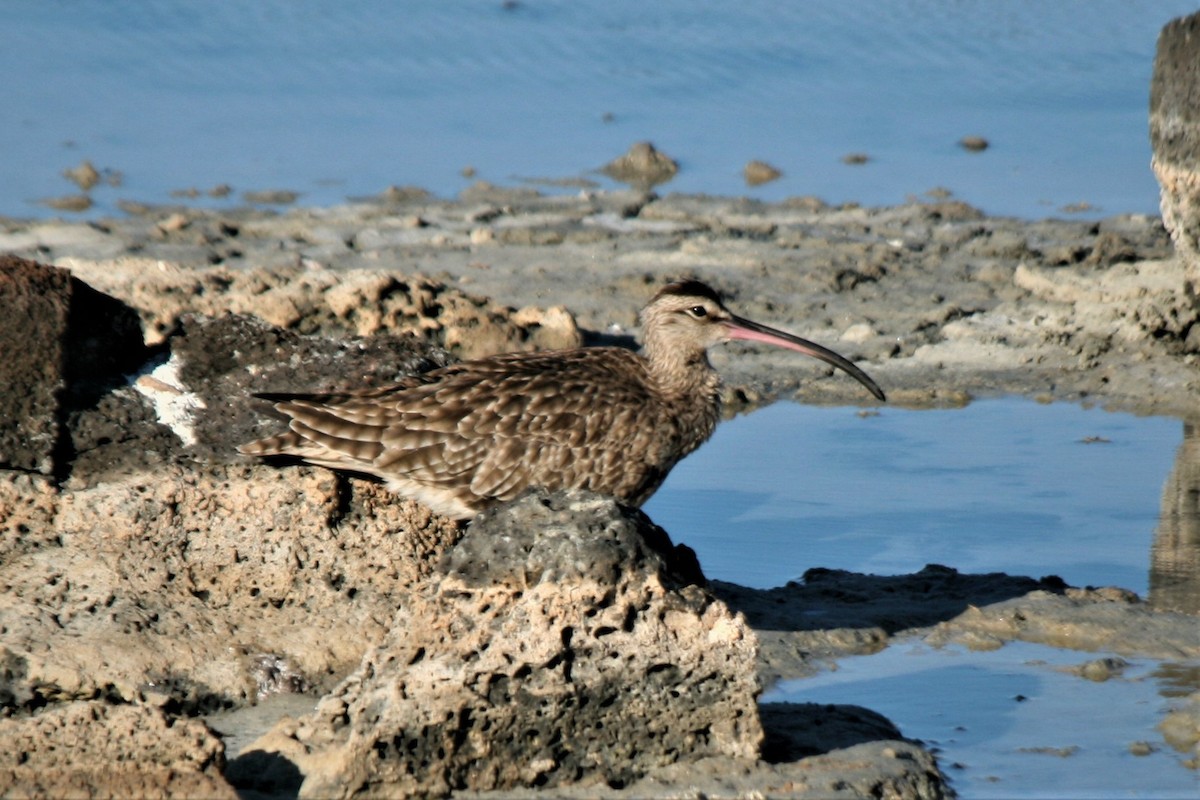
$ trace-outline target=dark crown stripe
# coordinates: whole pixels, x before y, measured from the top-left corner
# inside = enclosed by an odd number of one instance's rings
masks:
[[[721,299],[715,290],[700,281],[688,279],[674,282],[665,286],[657,293],[656,298],[668,296],[704,297],[720,304]]]

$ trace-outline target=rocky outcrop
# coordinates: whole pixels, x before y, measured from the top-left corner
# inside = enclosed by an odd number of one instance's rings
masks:
[[[56,705],[35,716],[0,719],[0,792],[7,798],[68,797],[109,798],[152,797],[196,797],[233,800],[238,796],[222,776],[225,750],[219,738],[201,722],[176,719],[149,705],[113,705],[99,700]]]
[[[11,478],[0,495],[10,504],[0,512],[12,531],[36,531],[0,563],[1,658],[10,665],[0,681],[0,695],[13,710],[32,710],[53,702],[102,696],[131,703],[150,691],[167,694],[178,709],[195,711],[252,703],[269,692],[326,689],[355,665],[365,649],[388,629],[398,600],[458,537],[457,527],[410,503],[397,503],[372,484],[342,485],[333,475],[307,470],[276,471],[263,467],[218,467],[191,470],[175,465],[74,491],[58,492]]]
[[[754,637],[743,621],[706,593],[698,565],[643,516],[599,499],[533,499],[475,522],[470,542],[433,573],[463,534],[460,527],[367,482],[304,467],[282,469],[236,460],[232,447],[277,425],[249,397],[256,390],[331,389],[330,376],[351,375],[360,384],[383,383],[445,362],[445,353],[412,337],[380,334],[365,340],[310,337],[245,316],[194,317],[181,306],[160,316],[140,313],[148,329],[171,332],[148,361],[134,309],[106,295],[98,307],[116,309],[125,339],[79,338],[72,297],[95,291],[61,271],[22,261],[15,271],[30,298],[50,298],[29,312],[54,324],[38,336],[60,349],[46,357],[56,369],[29,377],[45,386],[39,411],[55,458],[49,473],[0,471],[0,630],[1,736],[17,748],[0,781],[7,793],[228,795],[220,740],[193,715],[251,705],[274,693],[325,693],[371,653],[309,723],[310,747],[330,754],[319,770],[300,758],[312,792],[348,791],[404,773],[412,791],[634,780],[659,767],[704,757],[756,758],[760,741]],[[130,339],[139,358],[128,378],[110,357],[70,358]],[[354,724],[320,728],[321,713],[340,704]],[[232,774],[263,781],[252,759],[239,761]],[[408,703],[391,702],[394,680],[401,680]],[[391,772],[363,765],[383,754]],[[55,766],[52,754],[66,749],[78,754]],[[147,735],[108,740],[133,728]],[[417,750],[391,744],[404,734]],[[106,774],[106,760],[129,765]],[[374,714],[383,697],[389,714]]]
[[[0,468],[55,474],[62,466],[61,440],[64,408],[90,405],[120,381],[122,372],[132,369],[146,357],[136,316],[122,303],[99,292],[64,270],[3,254],[0,258],[0,341],[0,387],[0,420]]]
[[[62,374],[70,379],[43,414],[62,424],[56,445],[58,481],[37,474],[0,470],[0,630],[0,657],[11,666],[0,678],[0,699],[18,713],[56,702],[101,697],[131,703],[149,691],[165,693],[177,709],[200,710],[249,703],[270,692],[326,688],[349,671],[369,644],[387,630],[399,599],[460,536],[459,528],[413,503],[398,501],[375,484],[304,468],[282,470],[238,460],[233,448],[275,425],[249,396],[254,390],[320,388],[317,377],[348,369],[361,380],[384,382],[444,360],[444,355],[407,337],[378,336],[364,343],[300,336],[247,317],[227,316],[214,320],[191,318],[131,386],[107,358],[84,359]],[[99,386],[115,372],[122,382],[84,401],[79,387]],[[79,332],[58,331],[65,349],[78,348]],[[125,320],[138,318],[118,301],[106,297]],[[60,275],[51,269],[30,265],[30,274]]]
[[[398,372],[444,362],[444,353],[407,337],[379,336],[364,344],[291,334],[249,317],[191,318],[150,362],[136,312],[60,270],[10,259],[2,265],[7,287],[20,283],[29,314],[54,325],[21,329],[24,314],[6,316],[0,327],[16,354],[23,336],[34,338],[25,349],[46,362],[25,370],[19,354],[5,360],[40,401],[4,432],[7,441],[33,441],[50,463],[0,471],[0,735],[9,763],[0,764],[0,791],[6,795],[233,796],[220,777],[224,752],[218,737],[190,717],[200,712],[249,705],[274,692],[320,692],[339,681],[386,630],[401,596],[424,577],[460,534],[458,527],[371,484],[308,469],[283,470],[232,461],[234,443],[252,437],[265,424],[249,395],[254,389],[293,388],[338,364],[366,380],[393,380]]]
[[[63,351],[70,300],[70,274],[64,270],[45,268],[22,259],[6,256],[0,263],[0,302],[6,310],[0,330],[0,345],[7,355],[0,363],[0,382],[14,389],[0,394],[0,416],[13,422],[0,428],[0,465],[8,469],[30,470],[48,474],[53,472],[53,454],[58,435],[58,396],[65,387],[65,357]]]
[[[1164,224],[1171,233],[1178,255],[1189,265],[1189,276],[1193,283],[1200,281],[1200,13],[1172,20],[1163,28],[1158,41],[1150,92],[1150,137],[1153,150],[1152,165],[1161,187],[1161,206]]]
[[[481,297],[469,295],[433,279],[382,270],[339,272],[309,262],[249,270],[224,268],[185,269],[147,259],[127,258],[105,263],[69,262],[74,275],[140,310],[149,344],[159,343],[179,332],[183,317],[192,313],[216,317],[229,312],[257,317],[278,328],[305,334],[369,337],[380,334],[407,335],[438,342],[463,358],[508,351],[573,347],[580,343],[580,334],[571,315],[563,307],[511,310]]]
[[[477,518],[438,574],[404,604],[382,643],[367,654],[357,672],[323,700],[312,717],[282,724],[256,746],[293,761],[304,776],[302,797],[400,796],[583,783],[626,784],[662,766],[720,756],[753,761],[763,738],[756,705],[755,638],[743,620],[707,591],[691,550],[673,547],[665,533],[639,513],[621,509],[614,501],[584,493],[530,496]]]
[[[116,260],[71,262],[76,272],[122,298],[99,296],[136,335],[96,335],[71,345],[72,324],[53,324],[40,413],[54,432],[50,464],[0,472],[0,737],[94,710],[97,739],[142,716],[148,730],[189,726],[215,708],[231,741],[252,741],[276,721],[283,705],[298,716],[231,761],[225,774],[243,791],[440,793],[457,785],[528,797],[548,785],[556,796],[711,796],[940,797],[947,787],[930,753],[863,709],[838,706],[753,707],[755,679],[809,674],[814,659],[881,650],[892,636],[953,619],[940,634],[955,641],[1043,640],[1061,613],[1107,629],[1142,625],[1139,605],[1093,594],[1064,594],[1053,582],[927,569],[912,576],[865,576],[811,570],[802,585],[761,592],[717,585],[714,601],[695,570],[638,513],[580,499],[497,511],[475,524],[490,535],[452,552],[463,531],[367,482],[303,467],[276,468],[232,459],[233,445],[279,429],[253,391],[322,391],[378,384],[447,362],[444,346],[479,333],[495,349],[547,345],[552,313],[510,311],[424,279],[379,271],[379,263],[421,262],[459,282],[522,303],[539,302],[552,280],[595,336],[625,343],[635,304],[666,269],[727,267],[721,279],[752,307],[788,296],[834,341],[850,309],[894,309],[844,333],[916,403],[928,402],[930,384],[965,397],[970,374],[1009,391],[1029,391],[1034,360],[1066,386],[1155,386],[1193,405],[1178,342],[1190,325],[1183,315],[1139,315],[1114,330],[1113,299],[1167,292],[1148,259],[1169,255],[1167,235],[1148,221],[1125,217],[1100,223],[1000,223],[959,204],[868,211],[793,204],[769,206],[710,199],[600,196],[472,206],[422,204],[407,222],[362,209],[232,217],[200,211],[144,240],[129,232],[153,221],[130,219],[48,240],[59,228],[41,225],[29,250]],[[205,228],[244,256],[216,269],[185,237]],[[61,768],[92,794],[127,794],[128,786],[66,759]],[[735,366],[780,380],[767,395],[786,393],[791,372],[742,352]],[[1155,617],[1165,626],[1138,647],[1170,641],[1183,653],[1189,619]],[[179,760],[219,771],[205,734]],[[1008,360],[976,359],[956,372],[954,355],[982,342]],[[784,282],[768,294],[751,290],[750,263]],[[140,739],[121,763],[165,759]],[[837,400],[837,382],[813,378],[803,384],[818,396]],[[347,271],[332,271],[304,259],[319,248]],[[197,256],[191,270],[170,265],[171,254]],[[67,316],[84,284],[66,283]],[[129,352],[139,356],[131,368],[104,359]],[[99,251],[97,237],[126,242],[113,251]],[[1148,369],[1165,369],[1180,382],[1156,381]],[[562,233],[557,245],[538,244],[546,231]],[[1101,334],[1112,346],[1089,356]],[[369,758],[388,765],[372,779]],[[575,279],[558,281],[559,260]],[[609,263],[602,277],[583,267]]]

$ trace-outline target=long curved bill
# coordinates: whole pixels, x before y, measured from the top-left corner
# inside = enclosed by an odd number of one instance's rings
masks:
[[[829,349],[807,340],[734,315],[724,323],[730,338],[765,343],[796,351],[825,362],[848,373],[868,389],[879,401],[886,401],[885,394],[867,374],[849,360]]]

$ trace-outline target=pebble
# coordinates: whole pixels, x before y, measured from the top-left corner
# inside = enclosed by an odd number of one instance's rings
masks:
[[[748,186],[758,186],[776,180],[782,176],[782,172],[778,169],[770,164],[759,160],[752,160],[745,165],[744,172],[744,180]]]

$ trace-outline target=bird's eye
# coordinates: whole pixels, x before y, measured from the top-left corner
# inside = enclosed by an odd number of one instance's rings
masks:
[[[698,305],[688,309],[688,311],[694,318],[702,318],[707,316],[707,310],[704,306]]]

